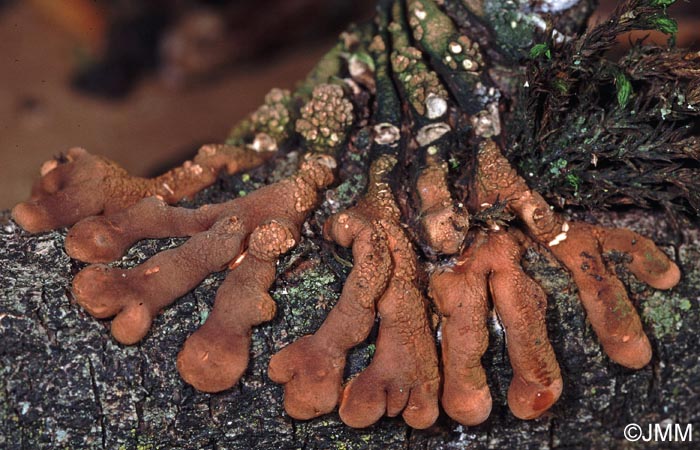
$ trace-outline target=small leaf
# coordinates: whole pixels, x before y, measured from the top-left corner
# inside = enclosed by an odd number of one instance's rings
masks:
[[[617,91],[617,97],[618,103],[623,109],[628,104],[630,96],[632,93],[632,86],[630,82],[624,74],[621,72],[616,75],[615,80],[616,87]]]
[[[533,46],[530,51],[530,57],[533,59],[546,54],[547,58],[551,59],[551,52],[546,43],[541,43]]]
[[[558,159],[550,163],[550,165],[549,172],[554,175],[560,175],[563,169],[565,169],[568,164],[568,160],[561,158]]]
[[[574,188],[574,194],[577,195],[581,184],[581,179],[577,175],[569,173],[566,177],[567,182]]]
[[[650,22],[653,28],[666,34],[673,35],[677,33],[678,29],[677,22],[673,19],[663,16],[655,16],[650,19]]]
[[[561,94],[567,94],[569,89],[569,86],[567,82],[561,79],[555,79],[552,84]]]
[[[656,6],[665,8],[673,4],[677,0],[651,0],[650,3],[651,6]]]

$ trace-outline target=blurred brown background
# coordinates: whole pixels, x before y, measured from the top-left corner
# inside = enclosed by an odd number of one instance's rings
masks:
[[[373,0],[161,0],[115,0],[111,1],[77,0],[0,0],[0,187],[0,209],[8,208],[27,196],[42,162],[75,145],[114,159],[136,175],[151,175],[192,154],[203,143],[220,141],[234,123],[256,107],[270,87],[290,87],[304,76],[348,22],[371,16]],[[696,46],[700,40],[700,6],[681,1],[670,10],[680,22],[679,44]],[[616,1],[605,0],[600,10],[610,11]]]

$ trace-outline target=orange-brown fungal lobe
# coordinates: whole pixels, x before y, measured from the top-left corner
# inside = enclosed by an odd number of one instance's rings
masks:
[[[481,359],[488,345],[488,331],[486,325],[489,295],[505,328],[509,355],[514,374],[508,393],[508,403],[513,414],[522,419],[537,418],[558,399],[562,390],[562,381],[558,364],[546,332],[545,320],[546,296],[539,286],[524,273],[520,265],[523,249],[512,232],[501,230],[496,232],[480,232],[453,266],[440,269],[430,277],[430,294],[442,314],[443,407],[452,418],[465,425],[474,425],[485,421],[491,411],[491,400]]]
[[[616,251],[628,254],[632,258],[627,267],[639,280],[657,289],[665,290],[674,287],[680,280],[681,275],[678,266],[672,262],[651,240],[627,229],[603,228],[599,226],[597,237],[604,251]]]
[[[129,243],[144,237],[193,234],[191,238],[180,247],[159,253],[144,263],[131,269],[119,269],[101,265],[91,265],[77,275],[73,284],[73,292],[78,302],[92,315],[103,318],[114,316],[111,332],[120,343],[133,344],[145,336],[155,315],[164,307],[193,288],[210,273],[233,267],[216,297],[214,308],[206,323],[189,338],[178,358],[178,366],[184,379],[200,390],[211,392],[223,390],[235,384],[247,366],[251,327],[274,316],[275,306],[267,291],[274,280],[276,259],[296,244],[300,236],[300,228],[308,213],[318,200],[318,191],[332,182],[335,162],[330,156],[314,156],[306,159],[294,176],[263,188],[248,195],[219,205],[211,205],[195,210],[167,206],[148,198],[121,213],[118,218],[106,217],[103,225],[95,227],[96,236],[86,232],[74,238],[76,248],[87,247],[97,241]],[[155,221],[159,228],[153,227],[148,216],[138,214],[156,205]]]
[[[415,254],[399,223],[400,213],[385,178],[396,162],[393,157],[383,156],[374,162],[370,171],[370,181],[367,194],[353,208],[332,216],[324,226],[324,234],[341,245],[353,247],[354,265],[339,301],[317,333],[305,337],[281,350],[270,362],[269,374],[273,381],[285,384],[285,408],[292,417],[305,419],[329,412],[340,402],[340,416],[345,423],[354,427],[365,427],[374,423],[384,415],[395,416],[402,413],[407,423],[414,428],[427,428],[437,419],[437,393],[439,385],[436,351],[426,314],[424,301],[416,285],[416,263]],[[347,351],[364,340],[374,324],[376,310],[381,318],[375,356],[370,366],[348,383],[343,391],[341,384]]]
[[[650,241],[628,230],[609,229],[588,224],[575,222],[568,225],[567,238],[551,246],[550,250],[569,270],[579,290],[579,295],[587,313],[588,318],[606,353],[614,361],[624,366],[637,369],[646,365],[651,358],[651,347],[642,327],[641,321],[633,305],[628,298],[625,287],[615,274],[606,264],[602,257],[603,251],[614,250],[627,253],[631,256],[630,271],[641,280],[656,288],[665,289],[672,287],[679,281],[680,273],[677,267]]]
[[[251,330],[253,326],[273,319],[277,307],[267,291],[274,281],[277,258],[296,244],[294,224],[283,224],[273,221],[258,227],[251,235],[248,250],[236,267],[231,271],[217,293],[213,310],[202,327],[188,338],[178,356],[177,365],[182,378],[197,389],[206,392],[218,392],[233,386],[243,374],[248,365]]]
[[[15,206],[12,211],[12,217],[21,227],[32,233],[36,233],[74,224],[82,219],[101,214],[112,214],[133,205],[145,197],[156,196],[171,204],[196,193],[213,183],[221,169],[231,173],[246,170],[259,165],[276,153],[264,148],[258,149],[218,145],[209,145],[201,148],[194,161],[190,161],[157,177],[148,179],[129,175],[123,168],[108,159],[91,154],[80,148],[71,148],[66,154],[46,162],[42,166],[40,179],[33,186],[30,199]]]
[[[456,253],[460,250],[468,229],[469,221],[466,211],[456,207],[447,185],[447,164],[435,155],[428,155],[427,160],[427,167],[423,169],[416,182],[416,187],[420,202],[420,208],[421,222],[427,243],[434,252],[448,255]]]
[[[602,256],[604,252],[614,250],[626,253],[631,257],[630,271],[642,281],[658,289],[668,289],[676,285],[681,277],[679,269],[653,242],[628,230],[606,228],[579,222],[569,222],[551,209],[541,195],[531,189],[509,164],[494,142],[486,141],[480,147],[478,157],[479,166],[476,183],[476,204],[488,204],[499,200],[507,202],[507,208],[521,220],[527,233],[550,251],[570,271],[591,324],[609,357],[621,365],[632,368],[640,368],[646,365],[651,357],[651,347],[642,327],[640,319],[627,294],[625,287],[613,272],[607,268]]]
[[[563,219],[552,210],[540,194],[530,189],[523,178],[519,176],[517,172],[502,154],[496,143],[489,139],[481,143],[477,154],[478,168],[474,182],[473,197],[471,203],[472,209],[479,210],[499,202],[504,202],[511,211],[516,212],[527,227],[528,233],[540,241],[549,241],[560,233]]]

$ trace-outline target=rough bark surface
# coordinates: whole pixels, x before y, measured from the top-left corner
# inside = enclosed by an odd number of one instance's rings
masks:
[[[683,244],[675,248],[668,245],[672,240],[662,219],[641,211],[587,218],[609,225],[626,226],[653,239],[670,254],[677,256],[683,273],[681,283],[671,291],[656,291],[634,281],[621,264],[616,267],[629,286],[655,350],[652,364],[635,372],[616,365],[604,355],[586,319],[573,284],[564,270],[533,250],[526,253],[525,266],[548,293],[547,327],[565,382],[563,396],[543,418],[527,422],[516,419],[507,408],[505,394],[512,373],[505,348],[504,334],[495,317],[491,321],[491,344],[484,360],[494,401],[494,411],[485,423],[476,427],[459,426],[443,413],[435,426],[423,431],[412,430],[400,419],[383,419],[371,428],[357,430],[344,426],[336,412],[311,421],[294,421],[284,413],[282,387],[268,380],[267,367],[271,354],[300,337],[315,331],[337,299],[348,268],[340,262],[351,254],[322,240],[319,226],[331,211],[350,204],[359,193],[365,180],[356,175],[329,192],[319,212],[305,225],[303,241],[278,264],[278,278],[271,291],[279,307],[275,320],[254,329],[250,365],[240,382],[232,389],[218,394],[201,394],[181,380],[176,369],[176,356],[183,342],[206,319],[223,274],[215,274],[158,315],[148,336],[136,346],[118,345],[109,334],[108,322],[95,320],[75,304],[70,293],[71,278],[83,264],[71,260],[63,250],[65,230],[30,236],[10,221],[7,213],[0,217],[0,448],[219,449],[327,449],[632,448],[623,436],[624,426],[633,422],[642,426],[667,421],[696,426],[694,441],[700,439],[699,355],[698,351],[700,272],[700,232],[688,229]],[[189,206],[220,201],[252,190],[293,170],[292,156],[245,175],[225,178],[197,197]],[[117,265],[129,267],[182,240],[170,239],[139,242]],[[346,373],[355,374],[371,360],[372,345],[361,345],[351,353]],[[654,444],[639,442],[635,445],[648,448]],[[611,254],[611,264],[621,259]]]

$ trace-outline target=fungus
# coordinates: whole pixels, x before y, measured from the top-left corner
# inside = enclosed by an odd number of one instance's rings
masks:
[[[225,145],[204,145],[194,159],[157,177],[148,179],[129,175],[124,169],[108,159],[91,154],[81,148],[71,148],[67,153],[42,164],[41,177],[33,186],[30,199],[15,206],[12,211],[12,217],[25,230],[35,233],[72,225],[84,218],[102,214],[110,214],[124,209],[147,197],[156,196],[171,204],[196,193],[215,182],[218,173],[225,171],[230,174],[244,171],[259,165],[276,153],[266,148],[255,149]]]
[[[274,280],[276,259],[298,242],[301,225],[318,200],[317,192],[332,182],[335,163],[331,157],[322,155],[309,158],[303,163],[295,176],[262,188],[247,196],[216,205],[207,205],[196,210],[168,206],[156,198],[147,198],[117,214],[86,219],[74,226],[67,239],[66,247],[70,255],[87,262],[113,260],[138,239],[172,236],[191,236],[181,247],[159,253],[142,264],[130,269],[119,269],[100,264],[90,265],[77,274],[73,282],[73,293],[78,303],[92,315],[99,318],[114,317],[111,328],[114,339],[125,344],[134,344],[143,338],[149,330],[152,319],[161,309],[192,289],[211,273],[231,268],[216,297],[214,308],[206,323],[186,341],[178,357],[178,368],[183,378],[199,390],[210,392],[223,390],[235,384],[247,366],[251,327],[273,318],[275,306],[267,291]]]
[[[611,229],[579,222],[568,222],[560,215],[554,212],[538,193],[531,190],[503,156],[493,141],[485,141],[481,146],[477,156],[479,167],[474,183],[475,202],[479,204],[505,201],[507,206],[522,222],[526,233],[546,248],[570,271],[593,328],[598,336],[605,351],[612,360],[626,367],[640,368],[646,365],[651,357],[651,348],[642,328],[640,319],[628,297],[625,288],[616,275],[607,268],[602,257],[604,252],[613,250],[628,253],[631,258],[629,269],[638,279],[657,289],[669,289],[677,284],[680,279],[680,270],[653,242],[629,230],[621,229]]]
[[[322,84],[313,89],[312,98],[301,108],[300,117],[296,123],[296,130],[303,138],[310,149],[314,150],[325,151],[339,147],[345,140],[346,133],[353,120],[353,104],[346,99],[342,88],[338,85]]]
[[[352,250],[354,263],[339,300],[317,332],[284,346],[270,361],[269,377],[284,386],[286,411],[296,419],[310,419],[339,408],[340,418],[351,427],[366,427],[386,416],[401,416],[413,428],[431,427],[438,415],[438,393],[442,382],[442,405],[453,419],[470,426],[487,419],[492,402],[481,358],[488,345],[486,323],[490,299],[505,328],[509,356],[514,374],[508,393],[508,404],[515,415],[526,420],[540,416],[560,397],[563,380],[545,328],[546,296],[536,282],[524,273],[519,260],[530,245],[550,253],[570,271],[592,326],[606,352],[614,362],[636,369],[649,363],[651,347],[622,283],[604,263],[603,253],[613,250],[629,254],[629,269],[639,280],[661,290],[679,283],[680,270],[653,242],[631,231],[567,220],[528,185],[490,137],[497,136],[508,146],[510,122],[501,118],[508,108],[539,108],[537,100],[499,102],[514,85],[524,85],[517,61],[497,56],[498,51],[512,52],[518,42],[477,42],[477,36],[463,36],[472,19],[466,14],[455,14],[456,2],[441,4],[428,0],[382,0],[374,27],[360,28],[344,37],[294,93],[273,89],[263,106],[233,130],[227,144],[202,147],[195,159],[153,180],[131,177],[114,163],[76,148],[45,164],[29,200],[14,207],[13,218],[30,233],[73,224],[64,244],[70,256],[91,263],[115,261],[138,239],[178,236],[190,237],[181,247],[161,252],[132,270],[92,264],[73,279],[74,298],[94,317],[113,317],[112,333],[117,341],[131,345],[147,335],[153,316],[213,272],[229,269],[206,323],[185,342],[176,362],[183,379],[201,391],[217,392],[235,385],[247,366],[252,327],[273,317],[276,306],[267,291],[274,281],[276,260],[300,240],[300,228],[319,200],[319,192],[332,184],[336,159],[342,163],[341,178],[369,168],[369,184],[363,198],[325,220],[323,237]],[[212,184],[219,173],[250,169],[299,141],[307,152],[296,175],[229,202],[192,209],[167,206]],[[683,121],[670,123],[661,143],[685,149],[683,159],[673,161],[689,173],[697,172],[696,139]],[[367,339],[379,319],[376,351],[370,365],[343,385],[347,352]],[[429,292],[441,316],[442,337],[441,374],[419,274],[430,273]],[[615,13],[647,11],[652,5],[626,1]],[[349,74],[357,79],[348,91],[330,82]],[[538,125],[529,120],[520,125],[531,137]],[[567,45],[591,45],[587,34]],[[563,131],[550,129],[546,138],[556,141]],[[625,28],[643,14],[629,13]],[[541,88],[525,90],[527,95],[543,96]],[[493,56],[505,66],[493,72]],[[678,59],[681,53],[669,53],[665,58]],[[564,102],[555,111],[566,111]]]
[[[439,379],[435,346],[427,319],[424,300],[416,284],[416,257],[411,244],[400,225],[400,214],[386,179],[396,161],[392,156],[382,156],[371,166],[368,193],[354,207],[331,217],[324,227],[324,236],[346,247],[352,246],[355,264],[345,284],[340,300],[316,333],[302,338],[286,347],[272,357],[268,373],[272,380],[285,385],[285,409],[293,418],[308,419],[332,411],[339,401],[340,418],[352,427],[366,427],[376,422],[384,415],[395,416],[403,412],[403,419],[413,428],[426,428],[434,423],[438,415],[437,398]],[[341,385],[347,351],[368,337],[377,313],[381,318],[373,361],[365,370],[348,382],[344,389]]]
[[[520,265],[523,249],[513,233],[503,230],[492,232],[479,232],[468,247],[453,266],[436,271],[430,279],[430,294],[442,314],[442,349],[443,385],[442,404],[448,415],[464,425],[475,425],[487,420],[491,410],[491,398],[481,360],[488,344],[487,316],[489,296],[504,326],[507,339],[508,352],[513,370],[513,377],[508,393],[508,403],[513,414],[522,419],[531,419],[539,416],[559,398],[563,386],[558,364],[547,336],[545,323],[546,295],[536,283],[524,273]]]
[[[288,90],[280,89],[273,89],[264,97],[264,102],[250,117],[251,133],[265,133],[280,143],[285,140],[290,136],[292,123],[290,109],[292,100],[291,94]]]
[[[453,200],[447,184],[447,164],[431,154],[429,147],[428,165],[420,174],[416,183],[417,193],[420,199],[420,208],[421,224],[424,230],[426,242],[431,249],[435,252],[448,255],[457,253],[460,249],[465,238],[469,223],[466,212],[458,211],[453,204]]]

